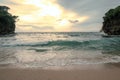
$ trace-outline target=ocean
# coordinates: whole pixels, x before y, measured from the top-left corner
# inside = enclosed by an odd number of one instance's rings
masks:
[[[120,37],[115,36],[111,37],[105,37],[101,36],[104,34],[97,32],[20,32],[13,35],[0,36],[0,65],[5,66],[10,66],[28,68],[36,68],[55,67],[74,66],[80,65],[83,64],[95,64],[114,63],[119,63],[120,61]]]

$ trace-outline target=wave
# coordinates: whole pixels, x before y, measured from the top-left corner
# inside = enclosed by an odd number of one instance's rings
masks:
[[[69,48],[74,49],[89,49],[100,50],[104,50],[102,49],[107,50],[120,50],[119,46],[120,47],[119,43],[120,45],[120,38],[101,38],[103,39],[93,40],[81,41],[77,41],[73,40],[75,41],[63,40],[52,41],[42,42],[38,42],[34,43],[36,42],[32,43],[20,43],[12,44],[0,45],[0,47],[21,47],[25,46],[28,47],[26,46],[33,47],[51,47],[56,46],[60,48],[61,50],[61,48],[64,49],[71,49]]]
[[[22,43],[10,44],[0,45],[3,47],[7,47],[11,46],[9,47],[23,46],[31,46],[35,47],[40,46],[74,46],[87,45],[91,43],[94,43],[94,40],[93,42],[91,41],[80,41],[82,42],[76,41],[69,41],[65,40],[67,41],[63,40],[58,40],[56,41],[52,41],[44,42],[30,43]]]

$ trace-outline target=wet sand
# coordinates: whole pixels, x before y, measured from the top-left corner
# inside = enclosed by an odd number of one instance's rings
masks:
[[[119,64],[108,64],[103,67],[101,67],[98,65],[93,66],[95,65],[90,66],[86,65],[87,67],[84,68],[83,65],[81,68],[80,66],[75,68],[76,67],[70,68],[69,67],[63,68],[48,68],[44,69],[36,68],[10,68],[4,67],[0,68],[0,80],[120,80],[120,68]]]

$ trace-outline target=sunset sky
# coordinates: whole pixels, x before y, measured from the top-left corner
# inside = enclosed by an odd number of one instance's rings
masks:
[[[19,16],[19,20],[16,24],[16,32],[54,32],[67,32],[74,31],[72,32],[79,31],[86,31],[84,32],[98,31],[101,29],[103,20],[102,18],[104,15],[109,9],[117,7],[119,4],[120,6],[120,0],[0,0],[0,5],[2,5],[7,6],[11,8],[9,12],[15,15]]]

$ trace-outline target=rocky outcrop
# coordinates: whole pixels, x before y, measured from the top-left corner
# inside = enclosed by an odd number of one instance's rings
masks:
[[[120,6],[119,6],[114,9],[110,9],[106,14],[105,12],[105,16],[102,18],[104,19],[103,26],[101,31],[102,31],[107,34],[110,35],[120,35]]]
[[[18,16],[13,16],[12,14],[8,13],[9,7],[5,6],[0,6],[0,35],[2,35],[11,34],[15,32],[15,23]]]

